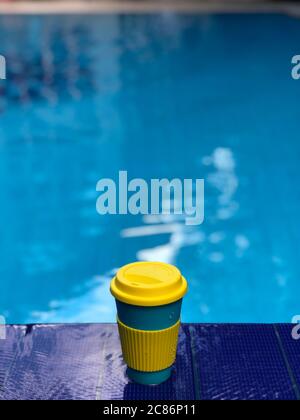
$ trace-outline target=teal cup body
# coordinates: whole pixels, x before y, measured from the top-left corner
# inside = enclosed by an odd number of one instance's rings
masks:
[[[166,329],[171,327],[179,321],[181,311],[182,299],[165,305],[155,306],[136,306],[122,302],[116,299],[116,303],[119,320],[128,327],[139,330],[150,331],[154,331]],[[156,385],[165,381],[171,376],[172,366],[163,370],[155,372],[144,372],[135,370],[128,367],[127,372],[129,378],[138,383],[145,385]]]
[[[129,378],[138,383],[146,385],[156,385],[165,381],[171,376],[172,366],[176,358],[176,352],[180,322],[180,316],[182,300],[187,291],[187,283],[178,268],[172,265],[160,262],[135,262],[122,267],[111,281],[110,290],[116,301],[118,317],[118,326],[123,355],[128,367],[127,371]]]

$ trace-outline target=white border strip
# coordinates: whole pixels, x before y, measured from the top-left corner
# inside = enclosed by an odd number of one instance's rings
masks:
[[[210,12],[235,13],[261,12],[262,13],[295,13],[300,15],[300,6],[293,3],[285,2],[272,3],[262,2],[255,3],[233,2],[229,0],[224,2],[220,1],[215,1],[205,2],[189,0],[182,0],[181,2],[169,0],[153,1],[140,0],[139,2],[130,0],[116,1],[105,0],[96,2],[78,0],[70,1],[21,1],[14,3],[0,3],[0,14],[83,14],[108,13],[144,13],[167,12],[199,13]]]

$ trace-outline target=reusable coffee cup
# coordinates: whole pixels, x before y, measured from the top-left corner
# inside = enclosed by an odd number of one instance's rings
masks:
[[[156,262],[137,262],[125,266],[119,270],[111,283],[111,293],[116,299],[118,327],[124,360],[128,366],[127,373],[129,378],[138,383],[146,385],[154,385],[162,383],[170,377],[173,364],[175,360],[180,322],[180,316],[182,300],[187,291],[187,282],[176,267],[168,264]]]

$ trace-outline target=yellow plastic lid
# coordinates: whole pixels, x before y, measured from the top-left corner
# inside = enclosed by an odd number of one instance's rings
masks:
[[[113,296],[120,301],[128,304],[140,306],[158,306],[168,304],[176,301],[182,298],[187,293],[187,282],[176,267],[169,264],[157,262],[136,262],[122,267],[117,273],[116,277],[112,280],[110,289]]]

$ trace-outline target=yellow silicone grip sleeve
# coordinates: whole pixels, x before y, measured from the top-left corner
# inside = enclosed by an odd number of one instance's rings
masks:
[[[134,329],[127,326],[118,319],[118,324],[119,332],[124,359],[128,366],[133,369],[146,372],[153,372],[165,369],[171,366],[174,362],[176,357],[176,353],[180,323],[180,320],[172,326],[163,330],[149,331]]]

